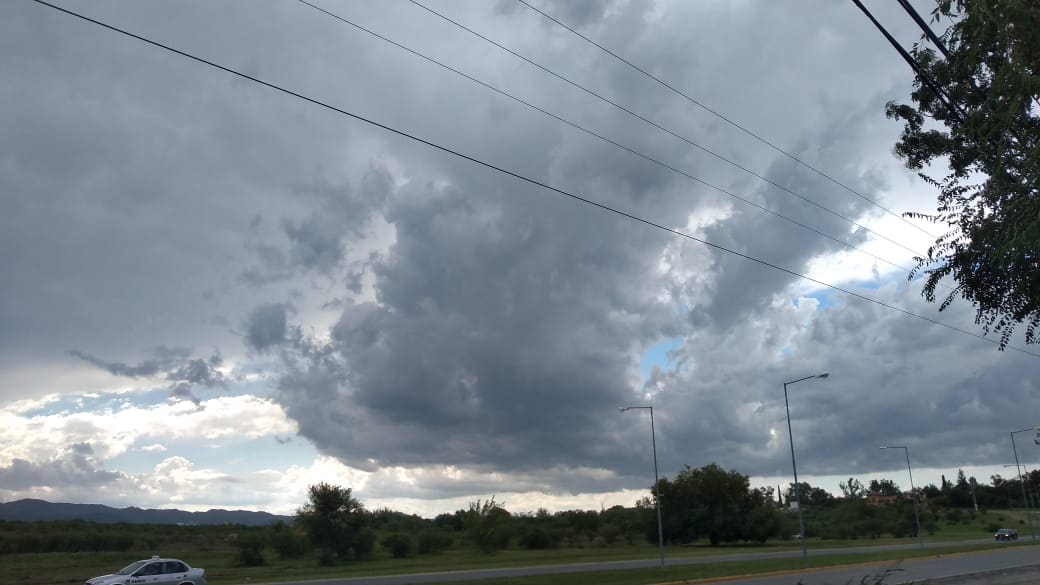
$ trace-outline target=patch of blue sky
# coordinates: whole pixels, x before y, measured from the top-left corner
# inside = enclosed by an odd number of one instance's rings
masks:
[[[850,286],[854,290],[876,290],[887,284],[886,279],[866,279],[868,280],[851,281]]]
[[[148,408],[165,402],[171,398],[171,390],[166,387],[158,387],[147,390],[128,392],[113,392],[63,395],[40,406],[20,413],[23,417],[47,416],[65,413],[118,411],[128,407]],[[265,396],[270,394],[270,381],[262,379],[254,379],[246,381],[232,381],[225,387],[206,388],[201,386],[195,386],[191,388],[192,393],[203,401],[214,397],[248,395]]]
[[[675,369],[675,359],[669,354],[681,345],[682,341],[679,337],[661,341],[649,347],[643,354],[641,360],[641,372],[644,380],[648,379],[654,366],[656,366],[663,370]]]
[[[798,306],[800,298],[811,298],[818,301],[817,310],[840,305],[844,294],[833,289],[822,289],[801,295],[792,299],[792,304]]]
[[[900,285],[906,281],[906,274],[899,272],[883,273],[879,278],[847,281],[839,284],[843,288],[857,292],[868,291],[876,291],[891,284]],[[824,288],[800,295],[800,297],[813,298],[819,302],[818,309],[840,305],[845,294],[830,288]],[[793,297],[791,302],[797,307],[799,297]]]
[[[164,400],[169,396],[169,391],[165,389],[156,389],[143,392],[123,393],[109,393],[78,395],[64,395],[53,401],[34,409],[23,412],[21,416],[29,418],[37,416],[47,416],[65,413],[117,411],[130,405],[151,405]]]

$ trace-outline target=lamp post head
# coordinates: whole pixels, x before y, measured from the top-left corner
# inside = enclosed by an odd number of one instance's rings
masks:
[[[824,372],[814,377],[821,379],[826,379],[829,377],[829,373],[828,372]]]
[[[628,407],[619,407],[618,410],[620,412],[626,412],[628,409]]]
[[[887,446],[880,446],[879,448],[883,450],[890,448]]]

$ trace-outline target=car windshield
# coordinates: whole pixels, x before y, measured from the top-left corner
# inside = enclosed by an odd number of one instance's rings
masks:
[[[148,561],[137,561],[125,567],[115,574],[122,575],[129,575],[131,574],[143,566]]]

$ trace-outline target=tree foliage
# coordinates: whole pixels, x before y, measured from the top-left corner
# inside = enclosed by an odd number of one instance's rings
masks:
[[[893,481],[889,479],[872,479],[869,483],[868,491],[871,493],[884,496],[899,496],[902,492],[898,485]]]
[[[822,488],[813,486],[806,482],[798,482],[797,486],[800,490],[800,497],[802,505],[809,505],[824,506],[833,505],[836,501],[833,495]],[[796,502],[798,499],[798,495],[795,490],[796,484],[791,483],[786,491],[786,495],[788,502]]]
[[[494,496],[486,500],[471,502],[465,517],[464,526],[471,543],[479,550],[484,553],[491,553],[504,548],[508,545],[510,538],[510,514],[496,502]]]
[[[307,549],[307,543],[305,537],[301,534],[293,527],[288,525],[283,522],[277,522],[271,526],[269,539],[271,546],[278,554],[281,560],[296,558],[304,555]]]
[[[353,498],[351,489],[322,482],[308,487],[309,502],[297,510],[296,517],[297,524],[303,527],[311,543],[320,550],[320,561],[324,564],[329,564],[338,559],[359,558],[371,551],[374,545],[375,534],[365,526],[367,519],[361,504],[357,499]]]
[[[857,500],[862,499],[865,495],[865,488],[861,481],[850,476],[847,481],[839,482],[839,487],[842,492],[842,497],[847,500]]]
[[[668,542],[686,543],[706,536],[712,546],[718,546],[723,542],[742,540],[763,542],[780,531],[780,522],[770,491],[749,488],[749,478],[735,471],[728,471],[713,463],[697,469],[687,467],[678,473],[674,480],[662,479],[660,483],[664,536]]]
[[[939,94],[918,75],[911,96],[916,105],[888,103],[885,114],[906,124],[894,151],[907,165],[940,191],[936,214],[908,214],[942,224],[947,231],[935,241],[910,275],[911,279],[921,272],[928,274],[922,295],[934,303],[938,284],[948,276],[954,280],[952,291],[942,293],[941,311],[959,296],[975,304],[977,324],[1000,334],[1000,348],[1005,348],[1016,325],[1026,323],[1026,343],[1036,343],[1035,330],[1040,321],[1040,34],[1040,5],[1034,0],[940,0],[933,14],[938,22],[952,22],[943,39],[950,58],[940,58],[928,43],[917,44],[912,52],[923,73],[943,94]],[[928,170],[944,163],[948,168],[944,176],[932,177]]]
[[[259,566],[264,565],[266,560],[262,553],[267,544],[267,540],[263,532],[253,531],[241,533],[233,542],[238,551],[237,563],[241,566]]]

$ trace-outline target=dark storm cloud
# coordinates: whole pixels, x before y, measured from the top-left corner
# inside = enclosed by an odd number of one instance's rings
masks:
[[[153,376],[172,367],[176,364],[185,360],[191,355],[190,350],[183,348],[172,348],[164,346],[157,346],[150,351],[153,357],[135,365],[130,365],[120,362],[109,362],[87,353],[77,350],[71,350],[66,353],[72,357],[76,357],[106,371],[116,376],[136,378]]]
[[[166,379],[175,383],[184,383],[204,386],[208,388],[219,387],[226,387],[227,381],[225,376],[217,369],[222,363],[222,359],[217,353],[206,359],[191,359],[166,374]]]
[[[130,377],[134,378],[152,376],[159,372],[164,364],[156,360],[148,360],[136,365],[129,365],[119,362],[107,362],[89,354],[76,350],[71,350],[67,352],[70,356],[79,358],[98,367],[103,369],[116,376]]]
[[[190,350],[160,346],[152,350],[154,358],[133,366],[118,362],[109,362],[77,350],[67,352],[70,356],[77,357],[116,376],[134,378],[147,378],[161,375],[168,383],[171,396],[192,401],[198,406],[201,401],[191,390],[198,386],[209,388],[227,388],[228,379],[218,368],[223,361],[218,352],[207,358],[192,358]]]
[[[275,303],[259,306],[252,312],[247,320],[245,338],[248,345],[258,351],[263,351],[279,345],[287,341],[288,325],[287,319],[292,307],[283,303]]]
[[[347,244],[363,235],[373,216],[379,213],[385,204],[389,186],[389,175],[384,169],[372,167],[363,176],[357,189],[347,185],[332,185],[321,181],[295,187],[297,197],[311,202],[315,210],[302,219],[281,218],[279,226],[285,241],[284,246],[262,242],[254,243],[252,247],[261,264],[248,269],[243,275],[246,281],[258,285],[285,280],[309,271],[331,276],[343,267]],[[250,222],[250,234],[257,234],[263,221],[259,214]]]
[[[14,459],[8,467],[0,467],[0,489],[15,491],[44,487],[59,488],[85,486],[98,486],[114,482],[124,478],[124,474],[103,469],[93,457],[93,450],[89,443],[70,444],[58,457],[46,462],[33,462],[22,459]]]
[[[789,334],[804,327],[805,314],[776,315],[775,296],[788,290],[796,278],[738,258],[673,240],[643,227],[468,168],[465,163],[444,161],[435,184],[418,181],[391,191],[382,216],[396,234],[392,249],[367,265],[374,279],[375,301],[345,305],[327,341],[303,340],[289,355],[289,372],[280,380],[278,398],[305,436],[323,450],[357,466],[447,464],[504,470],[583,464],[633,472],[645,463],[644,420],[616,414],[618,405],[646,402],[637,380],[639,352],[660,339],[687,337],[678,359],[683,369],[656,373],[647,386],[663,410],[660,421],[669,469],[716,460],[750,473],[774,472],[776,441],[767,433],[777,414],[774,388],[760,379],[785,379],[788,365],[777,360],[785,351],[810,352]],[[545,142],[520,128],[511,135],[510,158],[565,189],[684,230],[690,214],[730,209],[728,216],[703,228],[707,239],[799,272],[814,258],[845,247],[708,190],[587,137],[564,130],[551,148],[551,160],[529,157]],[[850,224],[757,179],[746,177],[689,147],[598,105],[581,112],[582,118],[681,167],[856,246],[869,236]],[[718,129],[692,115],[680,131],[691,136],[706,134],[706,143],[776,182],[844,215],[863,219],[870,205],[786,160],[727,143]],[[880,113],[881,100],[825,123],[783,128],[791,142],[824,133],[824,143],[807,150],[817,159],[859,152],[852,139]],[[658,51],[643,28],[669,27],[667,18],[651,26],[632,6],[612,16],[605,33],[623,39],[622,26],[641,40],[629,47],[650,56]],[[723,86],[703,88],[719,103],[777,113],[760,95]],[[706,47],[736,33],[732,26],[756,32],[762,21],[753,19],[710,30],[696,41]],[[753,65],[734,73],[734,78],[776,75],[749,47],[733,47]],[[859,169],[845,169],[844,179],[862,192],[875,193],[883,186]],[[319,256],[289,252],[294,265],[320,273]],[[829,409],[855,406],[818,400],[817,417],[834,425]],[[827,436],[836,463],[848,459],[834,436]],[[671,247],[679,248],[666,272],[660,269],[661,256]],[[622,96],[640,97],[645,87],[619,84]],[[668,63],[680,70],[698,59],[681,56]],[[543,50],[558,57],[572,49],[562,43]],[[672,105],[653,118],[666,120],[681,109]],[[584,102],[561,94],[561,109]],[[873,79],[850,82],[876,92]],[[318,241],[335,240],[314,229]],[[507,109],[518,120],[530,115]]]
[[[633,247],[660,247],[663,239],[652,232],[642,232],[606,215],[595,216],[567,203],[536,198],[517,188],[467,198],[460,188],[397,193],[386,219],[398,227],[395,244],[386,259],[373,265],[380,303],[347,306],[331,332],[332,341],[301,361],[304,368],[282,381],[282,398],[292,416],[304,422],[300,432],[328,451],[352,461],[362,459],[414,464],[429,461],[429,444],[435,444],[444,463],[480,464],[496,458],[502,465],[530,468],[581,458],[599,459],[605,455],[595,436],[609,432],[616,404],[628,401],[627,375],[633,364],[625,354],[630,345],[668,327],[670,310],[646,284],[655,268],[647,265]],[[339,421],[335,426],[368,441],[344,441],[325,421]],[[609,314],[618,303],[632,311]],[[560,245],[561,234],[567,234],[567,245]]]

